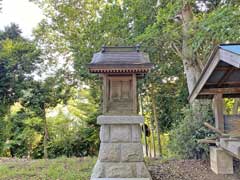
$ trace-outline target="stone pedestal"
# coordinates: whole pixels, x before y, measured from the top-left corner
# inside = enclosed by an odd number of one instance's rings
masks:
[[[99,116],[97,122],[101,125],[100,134],[100,138],[101,142],[98,160],[93,170],[91,180],[95,180],[100,179],[105,180],[106,179],[118,180],[122,179],[129,180],[151,180],[151,177],[144,163],[143,152],[141,141],[141,132],[140,123],[143,123],[143,116]]]
[[[217,147],[210,147],[210,163],[212,171],[216,173],[217,174],[233,174],[233,158],[222,149]]]

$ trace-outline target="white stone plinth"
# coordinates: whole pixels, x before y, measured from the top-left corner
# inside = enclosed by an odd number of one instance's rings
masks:
[[[141,130],[140,123],[143,123],[143,116],[99,116],[97,120],[101,126],[100,133],[100,139],[101,141],[99,153],[98,160],[93,170],[91,180],[147,180],[151,180],[151,177],[144,163],[143,151],[141,143]]]

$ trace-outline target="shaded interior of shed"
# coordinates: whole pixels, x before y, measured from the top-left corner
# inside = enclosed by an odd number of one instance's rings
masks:
[[[203,89],[200,93],[198,98],[212,98],[214,94],[221,93],[223,94],[223,97],[240,97],[240,69],[233,66],[222,61],[220,61],[209,78],[206,83],[203,87]]]

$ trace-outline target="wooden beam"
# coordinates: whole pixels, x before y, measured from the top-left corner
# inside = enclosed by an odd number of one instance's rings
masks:
[[[136,74],[132,74],[132,91],[133,105],[133,113],[136,114],[137,114],[137,81]]]
[[[240,69],[232,66],[218,66],[214,69],[217,71],[227,71],[232,69],[234,70],[238,70]]]
[[[222,136],[224,135],[224,132],[214,127],[210,124],[206,122],[204,122],[204,126],[205,126],[214,132]]]
[[[226,51],[228,50],[219,49],[220,55],[220,59],[225,62],[232,65],[233,66],[237,68],[240,68],[240,55],[236,54],[232,52]]]
[[[208,95],[223,94],[240,94],[240,87],[234,87],[232,88],[216,88],[204,89],[198,94],[201,95]]]
[[[219,81],[218,80],[217,86],[220,87],[225,81],[226,80],[230,77],[234,70],[232,69],[231,69],[227,71]]]
[[[216,144],[216,140],[204,139],[200,139],[196,142],[200,143],[207,144]]]
[[[221,94],[215,94],[213,100],[213,108],[215,119],[215,127],[219,130],[223,132],[224,132],[224,114],[223,116],[224,106],[223,95]]]
[[[109,87],[107,86],[109,86],[107,74],[103,74],[103,114],[107,112],[108,99],[108,95]]]
[[[193,101],[198,95],[207,81],[210,76],[216,67],[220,60],[219,56],[219,52],[215,50],[217,52],[213,52],[201,75],[195,87],[191,93],[189,97],[189,98],[190,103],[194,102]]]
[[[233,81],[229,82],[224,82],[224,84],[229,85],[236,85],[240,87],[240,82],[238,81]]]
[[[132,77],[128,75],[129,76],[108,76],[108,80],[109,79],[113,81],[128,81],[132,79]]]
[[[223,82],[222,85],[235,85],[240,87],[240,82],[238,81],[232,81],[230,82]],[[209,82],[204,85],[206,86],[213,85],[211,86],[216,85],[217,87],[217,83],[215,82],[213,83],[209,83]]]
[[[220,147],[227,151],[237,158],[240,159],[240,138],[238,141],[234,140],[230,141],[232,140],[229,140],[229,138],[220,138]]]

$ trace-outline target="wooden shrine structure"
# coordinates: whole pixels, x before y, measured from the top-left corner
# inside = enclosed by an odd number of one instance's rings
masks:
[[[95,73],[100,74],[103,80],[103,114],[112,114],[117,115],[122,114],[126,115],[137,114],[137,79],[142,77],[149,72],[150,68],[152,67],[152,63],[150,63],[148,54],[140,51],[139,46],[133,47],[106,47],[104,46],[100,52],[94,54],[92,61],[89,65],[89,69],[90,73]]]
[[[233,173],[232,157],[240,159],[240,114],[224,115],[224,98],[240,98],[240,44],[221,44],[213,51],[199,79],[189,97],[189,101],[192,102],[196,99],[213,99],[213,107],[215,119],[215,127],[213,127],[209,124],[205,123],[206,126],[211,129],[218,134],[219,139],[213,140],[206,140],[202,142],[214,143],[217,147],[210,147],[211,168],[215,173],[220,174],[229,174]]]
[[[149,60],[149,56],[145,53],[140,51],[139,46],[133,47],[106,47],[104,46],[100,52],[94,54],[91,62],[88,66],[90,73],[95,73],[99,74],[103,82],[103,91],[102,95],[103,99],[102,106],[103,104],[103,115],[98,116],[97,123],[101,125],[100,132],[100,139],[101,143],[97,163],[96,163],[92,173],[91,180],[103,180],[107,179],[116,180],[152,180],[151,176],[147,168],[144,163],[143,151],[141,141],[141,129],[140,124],[144,124],[144,117],[138,115],[137,104],[137,79],[142,78],[151,69],[153,64]]]

